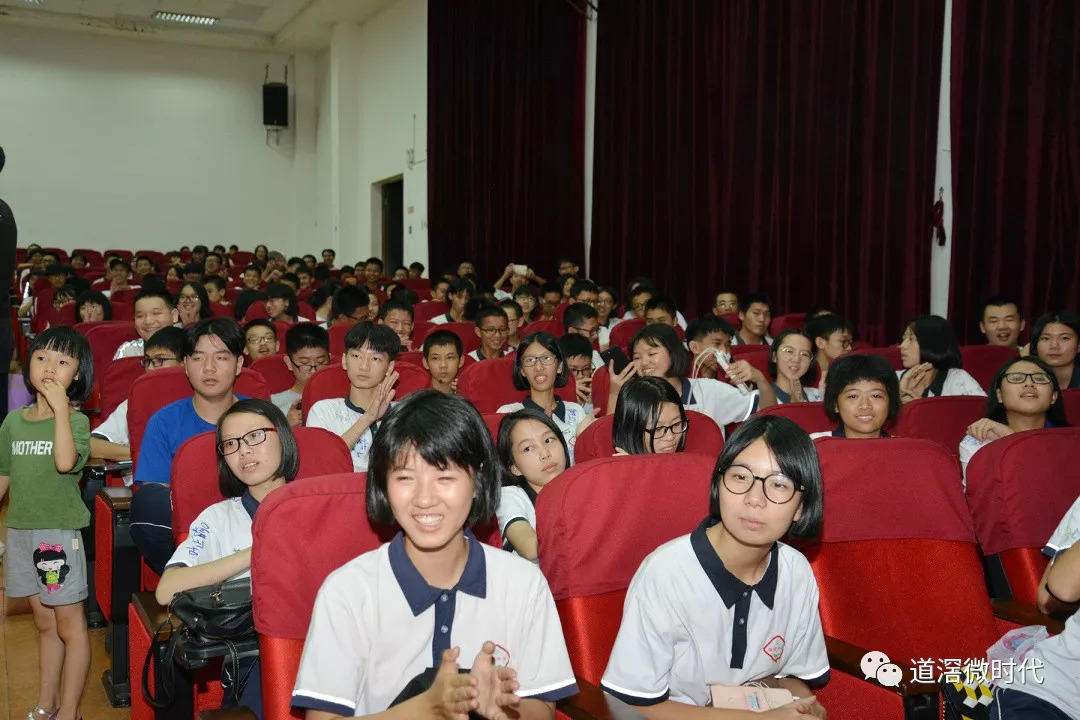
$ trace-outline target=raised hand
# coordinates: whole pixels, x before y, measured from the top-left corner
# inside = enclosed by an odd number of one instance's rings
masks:
[[[1006,425],[987,418],[983,418],[973,423],[968,427],[967,432],[980,442],[999,439],[1014,432]]]
[[[302,399],[298,398],[291,406],[287,415],[287,420],[291,428],[302,424]]]
[[[909,369],[900,380],[901,399],[906,402],[916,398],[920,398],[933,381],[936,374],[934,366],[930,363],[922,363]]]
[[[393,387],[400,375],[392,369],[384,378],[377,388],[370,411],[373,421],[378,421],[385,415],[396,393]]]
[[[69,399],[67,395],[67,390],[62,384],[50,379],[46,379],[43,383],[39,391],[44,397],[55,414],[66,412],[69,407]]]
[[[490,641],[486,641],[475,659],[469,677],[476,681],[474,686],[478,691],[478,700],[474,710],[483,717],[489,720],[510,720],[505,709],[516,707],[520,702],[520,698],[514,693],[519,687],[516,677],[516,671],[510,668],[496,666],[494,659],[495,644]]]
[[[424,694],[428,702],[429,713],[425,716],[445,720],[468,720],[468,713],[478,707],[479,691],[471,675],[463,675],[458,672],[457,660],[460,652],[458,646],[444,651],[433,684]]]

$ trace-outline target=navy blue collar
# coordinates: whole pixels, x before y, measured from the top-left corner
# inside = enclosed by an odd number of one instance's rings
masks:
[[[261,504],[253,498],[249,491],[245,491],[240,497],[242,505],[249,515],[252,520],[254,520],[256,512]]]
[[[555,397],[555,407],[553,413],[559,420],[565,422],[565,404],[562,399]],[[546,414],[545,410],[532,400],[531,396],[526,396],[522,403],[524,408],[534,410]]]
[[[365,414],[365,410],[358,406],[353,403],[348,395],[344,396],[344,401],[347,408],[353,411],[362,415]]]
[[[519,487],[521,487],[532,505],[535,507],[537,498],[537,493],[523,477]]]
[[[692,393],[692,386],[690,380],[686,378],[681,378],[681,397],[684,407],[691,405],[696,404],[696,400]]]
[[[414,616],[417,616],[433,605],[447,590],[431,587],[422,576],[409,558],[404,545],[404,533],[399,531],[391,543],[388,551],[390,566]],[[479,598],[486,598],[486,563],[483,549],[471,530],[466,528],[464,532],[469,544],[466,564],[458,583],[452,590],[464,592]]]
[[[843,423],[840,423],[832,432],[832,437],[846,438],[844,431]],[[891,436],[883,429],[881,428],[879,438],[887,438]]]
[[[697,559],[727,608],[732,608],[735,604],[747,591],[752,590],[757,593],[763,604],[771,610],[774,605],[778,574],[778,544],[774,543],[770,551],[769,564],[760,580],[755,585],[751,586],[744,583],[728,571],[706,535],[706,530],[719,522],[711,517],[707,517],[691,534],[691,544]]]
[[[791,400],[790,395],[781,388],[780,387],[777,382],[772,382],[771,385],[777,398],[778,404],[788,404]]]
[[[483,351],[483,346],[480,346],[476,351],[477,357],[481,360],[490,359],[494,359],[487,356]],[[507,353],[505,348],[500,348],[499,353],[493,357],[498,358],[504,357]]]

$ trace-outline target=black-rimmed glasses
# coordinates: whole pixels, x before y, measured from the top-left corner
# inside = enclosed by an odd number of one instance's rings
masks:
[[[254,447],[261,444],[267,440],[267,433],[276,432],[276,428],[268,427],[254,429],[237,438],[231,438],[224,440],[217,445],[217,451],[223,456],[227,456],[235,453],[239,451],[241,441],[249,447]]]
[[[771,474],[765,477],[757,476],[747,467],[740,465],[732,465],[721,475],[721,480],[725,488],[730,492],[737,495],[744,495],[750,491],[755,481],[761,481],[764,494],[767,500],[776,504],[784,504],[790,501],[794,496],[796,491],[803,491],[803,486],[781,473]]]
[[[1049,375],[1044,372],[1027,373],[1017,372],[1010,372],[1005,374],[1004,379],[1011,384],[1023,384],[1029,377],[1034,384],[1043,385],[1051,384],[1051,379]]]

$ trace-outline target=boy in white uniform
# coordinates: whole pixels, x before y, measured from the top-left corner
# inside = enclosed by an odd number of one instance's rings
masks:
[[[301,424],[302,414],[300,402],[304,386],[316,371],[329,364],[330,360],[328,331],[314,323],[300,323],[290,328],[286,333],[286,353],[283,360],[293,375],[295,381],[293,387],[272,395],[271,400],[287,418],[290,426],[294,427]]]
[[[115,353],[114,358],[143,356],[145,340],[162,328],[179,324],[179,316],[172,297],[167,292],[147,288],[140,291],[135,297],[133,308],[134,326],[140,338],[122,343]]]

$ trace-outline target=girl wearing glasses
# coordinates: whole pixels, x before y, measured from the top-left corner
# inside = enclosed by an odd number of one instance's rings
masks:
[[[562,401],[555,393],[555,387],[563,387],[567,384],[569,372],[557,339],[548,332],[536,332],[524,338],[515,357],[513,376],[514,387],[519,390],[528,390],[528,395],[522,402],[503,405],[497,409],[497,413],[510,413],[524,408],[538,411],[552,419],[566,440],[571,462],[577,434],[593,420],[594,416],[586,413],[579,403]]]
[[[817,369],[813,349],[813,343],[808,335],[798,329],[790,329],[782,332],[773,340],[769,362],[769,375],[777,379],[771,383],[779,404],[808,401],[815,402],[822,400],[818,388],[812,387]]]
[[[234,403],[220,418],[216,429],[219,487],[226,499],[207,508],[193,521],[187,537],[177,548],[166,567],[155,593],[157,601],[166,606],[176,593],[193,588],[250,576],[253,518],[260,504],[271,493],[295,478],[299,463],[296,441],[285,417],[273,403],[259,399],[245,399]],[[261,717],[261,692],[257,666],[249,672],[251,665],[241,662],[239,674],[248,678],[241,694],[241,703],[250,707]],[[231,686],[231,679],[223,677],[223,685]]]
[[[213,316],[210,306],[210,302],[204,287],[201,282],[186,282],[178,291],[175,301],[180,321],[185,328],[199,321]]]
[[[997,373],[992,384],[986,417],[971,424],[959,446],[959,456],[966,477],[966,467],[972,456],[985,445],[997,439],[1019,432],[1050,427],[1069,427],[1057,379],[1050,366],[1037,357],[1010,360]]]
[[[684,447],[688,421],[679,395],[671,385],[662,379],[651,377],[639,377],[629,380],[620,390],[615,409],[612,433],[616,454],[632,455],[681,452]]]
[[[785,689],[798,699],[760,715],[765,718],[825,717],[825,710],[813,697],[809,687],[828,680],[829,666],[818,608],[818,588],[807,559],[780,539],[788,535],[799,538],[816,536],[822,521],[822,480],[817,454],[810,439],[794,422],[779,416],[757,416],[744,423],[729,439],[716,463],[711,486],[708,517],[693,532],[662,545],[643,561],[628,588],[621,625],[601,684],[604,690],[639,708],[648,718],[676,717],[689,706],[711,706],[710,686],[736,686],[755,681]],[[715,717],[743,716],[734,712]]]

